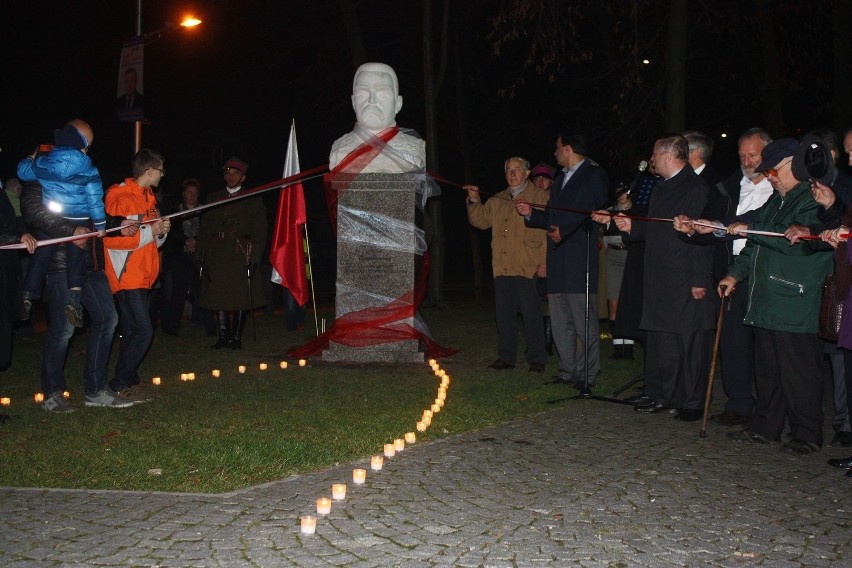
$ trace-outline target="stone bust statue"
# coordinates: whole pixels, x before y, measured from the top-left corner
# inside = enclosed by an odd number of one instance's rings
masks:
[[[330,152],[329,169],[350,173],[401,173],[421,171],[425,168],[425,143],[414,131],[401,129],[396,126],[396,115],[402,107],[402,98],[399,94],[398,80],[395,71],[387,64],[371,62],[361,65],[355,73],[351,98],[356,117],[356,123],[353,130],[335,141]]]

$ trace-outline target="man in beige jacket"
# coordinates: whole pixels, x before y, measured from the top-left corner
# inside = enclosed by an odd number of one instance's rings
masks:
[[[504,166],[508,188],[492,196],[484,203],[480,202],[479,187],[470,185],[466,186],[468,219],[472,226],[481,229],[492,228],[492,263],[495,289],[496,317],[499,341],[498,359],[488,366],[495,370],[511,369],[516,366],[518,343],[517,315],[520,311],[523,318],[529,371],[543,373],[547,358],[540,298],[536,290],[534,277],[539,269],[543,277],[546,258],[546,234],[544,230],[527,227],[523,218],[516,213],[515,201],[520,200],[536,205],[546,205],[549,193],[536,187],[529,179],[529,162],[520,156],[507,159]]]

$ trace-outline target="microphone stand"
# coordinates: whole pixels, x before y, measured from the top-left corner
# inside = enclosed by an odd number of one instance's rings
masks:
[[[546,401],[549,405],[567,400],[596,400],[633,406],[633,403],[624,400],[596,395],[593,395],[589,384],[589,360],[588,356],[589,348],[589,326],[590,304],[590,255],[589,251],[591,235],[594,225],[590,218],[587,218],[578,226],[586,232],[585,282],[585,300],[584,309],[585,313],[584,332],[584,382],[583,387],[578,395]]]

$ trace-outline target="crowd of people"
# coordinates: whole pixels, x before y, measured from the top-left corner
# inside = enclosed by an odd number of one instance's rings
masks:
[[[548,176],[538,165],[539,174],[551,178],[544,188],[535,181],[526,158],[510,157],[504,166],[508,187],[482,202],[479,186],[466,186],[468,219],[474,227],[492,230],[492,256],[499,342],[498,357],[488,368],[501,371],[517,365],[518,313],[522,314],[529,372],[543,372],[547,360],[541,331],[550,329],[560,365],[553,381],[587,390],[593,387],[601,366],[598,304],[599,246],[605,251],[608,281],[605,288],[613,341],[613,359],[632,358],[636,342],[644,350],[643,391],[627,399],[639,414],[669,414],[687,423],[703,418],[714,339],[718,334],[722,383],[727,399],[724,410],[709,417],[714,423],[731,428],[727,437],[737,442],[777,447],[790,454],[809,454],[823,449],[824,407],[834,409],[832,447],[852,447],[849,411],[852,405],[852,253],[846,243],[852,223],[852,178],[838,163],[845,149],[852,168],[852,129],[841,138],[827,129],[816,130],[801,139],[774,139],[761,127],[744,131],[738,141],[739,169],[724,177],[711,166],[713,139],[695,130],[657,138],[647,163],[630,185],[611,192],[606,172],[590,158],[586,139],[573,132],[562,132],[556,139],[554,155],[560,170]],[[834,271],[845,302],[838,342],[827,341],[817,334],[824,279]],[[823,371],[827,354],[833,374],[833,400],[823,400]],[[536,280],[545,278],[549,320],[541,315]],[[852,470],[852,457],[828,460],[831,465]],[[714,333],[719,312],[720,330]]]
[[[200,183],[193,177],[182,182],[181,201],[173,210],[163,210],[158,188],[166,173],[164,156],[144,147],[131,159],[131,176],[105,190],[99,173],[88,154],[95,137],[91,125],[77,118],[54,132],[54,145],[40,147],[18,164],[17,177],[9,179],[0,195],[0,244],[23,243],[29,259],[18,249],[0,250],[0,299],[7,307],[0,312],[0,370],[11,364],[12,331],[17,322],[30,320],[34,303],[45,293],[44,309],[47,321],[41,368],[42,407],[49,412],[70,412],[77,409],[64,394],[68,389],[64,369],[69,342],[76,327],[87,327],[83,405],[92,407],[125,408],[150,399],[138,371],[153,341],[154,327],[159,320],[164,333],[177,336],[186,301],[192,302],[192,321],[205,326],[209,335],[220,335],[213,348],[241,349],[247,311],[266,304],[263,286],[256,274],[266,242],[266,214],[261,198],[242,199],[193,213],[200,203]],[[236,157],[223,164],[224,190],[211,194],[210,203],[240,194],[249,165]],[[119,337],[117,362],[110,376],[108,367],[116,331]],[[48,239],[60,239],[63,244],[38,246]]]

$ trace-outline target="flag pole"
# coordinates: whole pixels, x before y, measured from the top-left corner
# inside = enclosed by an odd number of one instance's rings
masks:
[[[315,323],[316,335],[320,334],[319,329],[317,312],[316,297],[314,285],[313,272],[308,234],[307,221],[303,226],[305,241],[305,250],[307,259],[308,271],[310,275],[311,296],[312,300]]]

